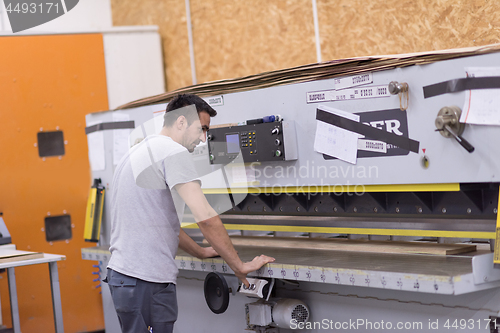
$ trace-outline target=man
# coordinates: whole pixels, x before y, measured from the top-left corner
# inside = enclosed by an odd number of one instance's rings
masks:
[[[219,217],[208,203],[202,191],[190,154],[200,142],[205,142],[211,119],[217,112],[200,98],[194,95],[185,94],[175,97],[167,106],[163,127],[159,135],[151,135],[132,148],[116,168],[111,190],[111,234],[110,245],[111,257],[108,267],[107,279],[123,333],[147,333],[149,328],[155,333],[172,332],[174,323],[177,318],[177,306],[175,285],[178,272],[174,260],[178,247],[196,257],[205,258],[220,255],[233,270],[238,278],[248,286],[246,275],[275,259],[262,255],[249,262],[243,263],[238,256]],[[180,228],[184,203],[188,205],[202,233],[212,246],[203,249]]]

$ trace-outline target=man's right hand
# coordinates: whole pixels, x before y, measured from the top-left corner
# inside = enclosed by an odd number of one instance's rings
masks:
[[[263,266],[270,262],[274,262],[275,260],[276,259],[265,255],[260,255],[262,256],[256,256],[252,261],[243,263],[239,272],[235,271],[235,275],[242,281],[242,283],[249,287],[249,283],[246,278],[246,275],[249,273],[257,270]]]

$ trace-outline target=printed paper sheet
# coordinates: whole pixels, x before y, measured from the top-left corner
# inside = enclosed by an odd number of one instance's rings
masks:
[[[500,125],[500,89],[479,89],[466,91],[466,96],[460,122],[472,124],[485,125]],[[470,67],[465,68],[467,77],[477,77],[500,76],[500,67]]]
[[[357,156],[359,134],[347,130],[321,121],[317,121],[317,125],[314,146],[314,150],[320,153],[332,156],[350,163],[356,164]],[[336,109],[320,105],[318,108],[345,118],[359,122],[359,116],[351,113]]]

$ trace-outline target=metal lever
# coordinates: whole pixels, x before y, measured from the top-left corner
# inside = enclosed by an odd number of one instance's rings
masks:
[[[470,143],[459,135],[456,134],[448,125],[444,125],[444,129],[448,131],[458,142],[458,143],[470,153],[472,153],[475,149]]]
[[[435,121],[435,125],[437,129],[444,137],[451,138],[451,137],[455,138],[460,145],[470,153],[472,153],[475,148],[466,140],[461,136],[465,128],[465,124],[459,122],[461,114],[461,109],[456,106],[451,106],[449,107],[443,107],[438,113],[437,117]]]

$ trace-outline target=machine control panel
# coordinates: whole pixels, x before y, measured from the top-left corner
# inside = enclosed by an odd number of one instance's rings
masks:
[[[226,164],[232,162],[240,153],[245,163],[291,160],[297,159],[297,154],[295,128],[293,121],[280,121],[278,122],[261,123],[257,124],[214,128],[210,129],[207,135],[210,163],[213,164]]]

